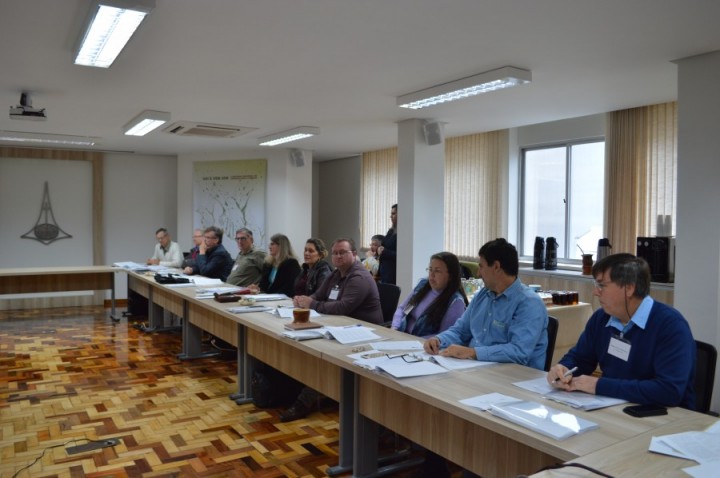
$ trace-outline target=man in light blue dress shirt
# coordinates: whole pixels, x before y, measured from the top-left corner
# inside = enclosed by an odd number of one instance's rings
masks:
[[[485,286],[477,293],[461,318],[450,328],[425,342],[424,347],[427,353],[459,358],[506,363],[516,363],[543,370],[547,345],[547,329],[548,319],[546,307],[538,295],[518,280],[519,263],[517,249],[504,239],[497,239],[484,244],[479,252],[479,274]]]

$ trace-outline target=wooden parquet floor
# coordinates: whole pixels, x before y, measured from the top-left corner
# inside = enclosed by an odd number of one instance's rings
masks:
[[[126,320],[114,325],[102,308],[66,308],[0,312],[0,476],[5,477],[314,477],[324,476],[326,468],[337,464],[338,418],[336,409],[317,412],[305,419],[289,423],[280,423],[278,410],[259,409],[250,404],[239,406],[227,397],[237,391],[236,361],[215,358],[181,361],[176,358],[181,346],[179,333],[147,334],[132,327]],[[122,440],[117,446],[76,454],[67,454],[66,447],[111,438]]]

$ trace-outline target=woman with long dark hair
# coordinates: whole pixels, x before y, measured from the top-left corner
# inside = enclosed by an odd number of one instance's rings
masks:
[[[461,281],[461,269],[458,257],[449,252],[442,252],[432,255],[428,269],[428,277],[420,280],[411,294],[398,307],[394,315],[391,328],[422,337],[428,337],[439,333],[452,326],[463,313],[468,303]]]
[[[327,248],[322,240],[318,238],[309,238],[306,242],[303,255],[304,261],[301,267],[301,271],[295,281],[295,295],[312,295],[322,283],[332,272],[332,268],[329,263],[324,260],[328,255]]]

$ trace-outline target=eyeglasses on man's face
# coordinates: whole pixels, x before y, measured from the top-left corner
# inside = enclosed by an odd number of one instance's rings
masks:
[[[248,240],[248,237],[244,236],[238,236],[240,237],[235,237],[235,240],[238,241],[244,241]]]
[[[206,235],[204,237],[205,240],[214,241],[212,240],[217,240],[218,238],[214,236],[210,236]]]

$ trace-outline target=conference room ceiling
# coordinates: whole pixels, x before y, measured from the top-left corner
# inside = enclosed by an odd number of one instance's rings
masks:
[[[98,137],[97,150],[158,154],[195,154],[257,149],[258,137],[299,126],[318,126],[321,135],[281,146],[312,150],[316,161],[345,157],[397,145],[397,122],[414,117],[444,122],[446,137],[539,123],[677,99],[677,68],[672,60],[720,50],[720,2],[716,0],[501,0],[157,0],[157,6],[109,70],[72,65],[72,50],[90,2],[86,0],[3,0],[0,4],[0,95],[4,108],[18,105],[21,91],[30,91],[34,108],[46,108],[47,121],[19,121],[0,114],[0,130]],[[397,96],[507,65],[532,70],[533,83],[423,110],[407,110],[396,107]],[[122,127],[144,109],[171,112],[172,120],[258,128],[234,138],[208,138],[171,135],[158,130],[144,137],[123,136]]]

